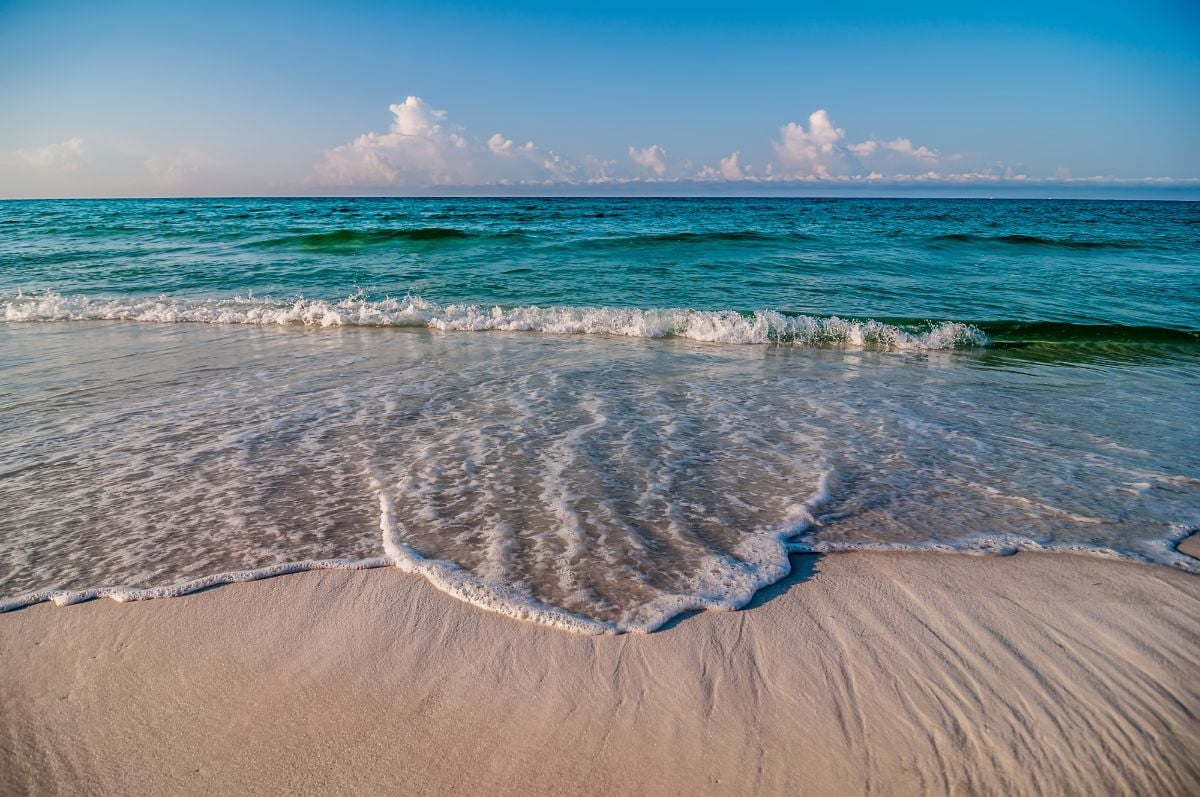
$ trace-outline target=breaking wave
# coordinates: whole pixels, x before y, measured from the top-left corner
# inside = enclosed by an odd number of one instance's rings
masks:
[[[374,300],[354,296],[336,302],[304,298],[288,301],[237,297],[228,299],[134,298],[71,296],[50,292],[0,297],[1,319],[14,322],[112,320],[166,323],[197,323],[324,327],[357,326],[388,327],[421,327],[445,331],[521,331],[560,334],[589,334],[652,338],[676,337],[705,342],[736,344],[787,344],[801,346],[840,346],[905,350],[935,350],[988,346],[988,336],[976,326],[954,322],[917,322],[901,325],[877,321],[785,314],[767,309],[748,314],[730,310],[656,309],[574,306],[541,307],[535,306],[504,307],[469,304],[441,304],[416,297]]]

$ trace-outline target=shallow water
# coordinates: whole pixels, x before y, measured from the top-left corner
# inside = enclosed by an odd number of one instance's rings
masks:
[[[297,567],[399,564],[480,605],[581,630],[650,629],[686,608],[738,606],[786,572],[788,551],[935,550],[982,553],[1044,548],[1136,559],[1200,571],[1173,543],[1200,526],[1200,344],[1195,333],[1198,303],[1194,209],[1166,203],[535,201],[220,201],[189,202],[0,203],[0,270],[0,594],[14,607],[38,599],[173,594],[233,572],[254,576]]]

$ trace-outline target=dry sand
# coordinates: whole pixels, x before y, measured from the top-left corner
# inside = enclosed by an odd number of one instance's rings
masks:
[[[920,555],[848,554],[797,558],[800,577],[743,612],[697,614],[653,635],[586,638],[480,611],[396,570],[308,573],[220,588],[187,597],[121,605],[103,600],[65,608],[43,605],[0,616],[0,791],[6,794],[332,792],[599,794],[660,793],[941,794],[1200,793],[1200,578],[1169,569],[1064,555],[1024,554],[1009,558]]]

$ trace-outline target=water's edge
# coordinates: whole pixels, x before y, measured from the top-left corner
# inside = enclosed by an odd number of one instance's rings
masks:
[[[0,614],[47,602],[65,606],[105,598],[120,603],[181,597],[221,586],[322,570],[361,570],[394,567],[405,573],[423,576],[433,587],[471,606],[515,619],[541,623],[564,631],[592,635],[610,635],[628,633],[653,633],[677,617],[697,611],[736,611],[748,606],[758,594],[791,575],[791,555],[817,556],[855,553],[924,554],[1006,557],[1025,552],[1058,555],[1079,555],[1158,567],[1166,566],[1200,576],[1200,559],[1179,551],[1180,544],[1200,534],[1200,529],[1185,528],[1165,543],[1159,559],[1097,546],[1046,545],[1018,537],[980,539],[975,548],[960,548],[938,543],[920,544],[837,543],[815,544],[782,540],[803,533],[796,530],[773,537],[782,556],[771,577],[735,600],[717,601],[694,595],[663,596],[675,604],[650,623],[638,625],[599,621],[547,605],[523,594],[478,580],[452,562],[425,558],[398,542],[387,543],[392,558],[309,560],[215,574],[170,585],[141,588],[112,586],[72,590],[47,589],[0,601]],[[380,526],[386,526],[386,509]]]

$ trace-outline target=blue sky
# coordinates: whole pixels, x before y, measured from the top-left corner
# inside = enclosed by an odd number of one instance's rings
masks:
[[[440,3],[219,3],[0,1],[0,196],[36,196],[486,192],[712,193],[964,190],[1045,186],[1087,192],[1123,184],[1176,193],[1200,188],[1200,11],[1185,2],[848,4],[754,3]]]

